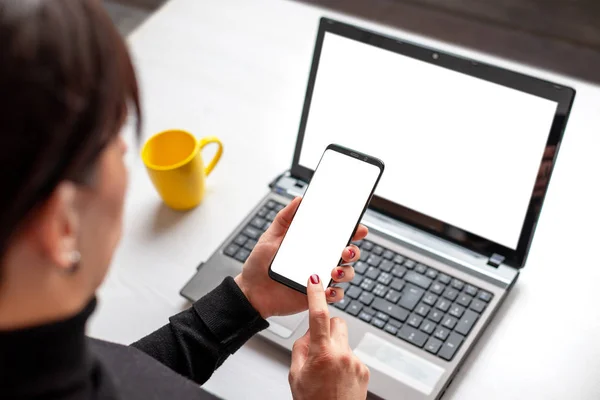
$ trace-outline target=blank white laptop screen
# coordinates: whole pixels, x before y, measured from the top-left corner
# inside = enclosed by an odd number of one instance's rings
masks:
[[[556,109],[558,103],[330,33],[326,33],[323,44],[299,161],[300,165],[314,170],[324,149],[331,143],[349,147],[385,160],[386,170],[374,194],[512,249],[516,248]]]

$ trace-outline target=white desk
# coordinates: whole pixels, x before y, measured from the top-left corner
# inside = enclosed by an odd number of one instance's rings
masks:
[[[141,80],[145,117],[144,136],[167,128],[180,127],[201,135],[217,135],[226,143],[223,159],[210,177],[208,193],[202,206],[186,214],[177,214],[161,206],[134,148],[129,156],[131,180],[126,209],[124,237],[107,280],[100,291],[100,307],[89,327],[90,335],[127,344],[164,324],[168,317],[187,305],[177,292],[192,275],[198,263],[206,259],[266,191],[267,182],[290,166],[319,15],[341,16],[283,0],[172,0],[129,38]],[[447,399],[600,399],[600,259],[598,255],[600,204],[600,87],[536,70],[394,30],[375,27],[381,31],[567,84],[578,89],[576,100],[528,262],[515,289],[447,392]],[[224,364],[204,387],[226,399],[290,398],[287,380],[288,355],[255,338]]]

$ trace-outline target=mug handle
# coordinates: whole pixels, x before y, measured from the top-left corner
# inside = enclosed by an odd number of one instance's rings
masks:
[[[212,143],[216,143],[218,146],[217,152],[211,161],[209,162],[204,171],[205,176],[208,176],[212,171],[222,156],[223,148],[222,142],[217,137],[213,136],[209,136],[199,140],[199,145],[200,151],[208,144]]]

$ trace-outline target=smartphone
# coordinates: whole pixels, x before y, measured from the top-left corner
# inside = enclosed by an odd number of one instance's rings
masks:
[[[321,158],[286,234],[269,268],[269,276],[282,284],[306,294],[306,284],[311,274],[317,274],[325,288],[331,284],[331,270],[340,264],[342,251],[350,242],[363,215],[366,210],[384,170],[384,165],[381,160],[332,143],[326,149]]]

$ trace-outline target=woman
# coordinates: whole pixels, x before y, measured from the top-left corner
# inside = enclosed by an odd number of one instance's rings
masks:
[[[127,175],[122,158],[126,148],[118,134],[131,104],[140,118],[137,82],[124,44],[97,0],[0,0],[0,399],[126,399],[199,398],[198,384],[207,380],[215,369],[253,335],[268,326],[267,317],[294,313],[309,308],[310,331],[294,346],[290,376],[291,391],[297,399],[339,398],[350,399],[366,397],[368,370],[349,350],[346,327],[342,320],[329,318],[326,303],[341,300],[344,292],[339,288],[323,290],[317,275],[310,278],[306,297],[268,279],[267,269],[300,201],[296,200],[283,210],[263,236],[238,277],[225,279],[218,287],[187,310],[171,318],[169,324],[128,347],[85,338],[85,323],[95,307],[94,293],[103,280],[120,235]],[[350,281],[354,273],[350,266],[339,266],[332,271],[332,277],[339,282]],[[349,246],[341,255],[347,263],[361,256],[357,247]],[[354,239],[362,239],[368,232],[361,226]]]

